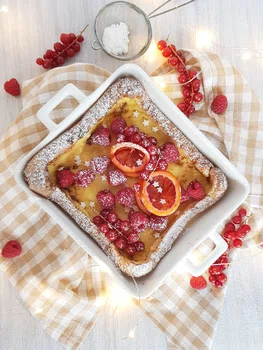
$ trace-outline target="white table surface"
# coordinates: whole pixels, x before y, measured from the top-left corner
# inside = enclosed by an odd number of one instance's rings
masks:
[[[35,64],[35,59],[39,56],[57,40],[61,32],[79,32],[87,22],[91,25],[85,35],[85,42],[81,51],[71,62],[92,62],[113,72],[121,63],[107,57],[103,52],[91,50],[91,43],[94,38],[92,27],[95,15],[102,6],[111,1],[99,0],[62,0],[46,0],[42,1],[32,0],[0,0],[0,107],[1,113],[0,136],[23,107],[21,98],[14,98],[6,94],[2,87],[5,81],[15,76],[20,82],[38,75],[43,70]],[[196,48],[194,33],[190,27],[197,31],[208,29],[212,36],[211,50],[231,61],[246,78],[260,99],[263,100],[263,85],[262,81],[263,57],[242,60],[243,52],[232,47],[263,48],[263,23],[262,19],[263,7],[263,0],[197,0],[195,4],[152,20],[153,32],[153,39],[157,41],[170,33],[170,41],[180,48]],[[261,250],[256,248],[251,251],[244,251],[237,257],[240,262],[233,267],[226,297],[213,346],[213,350],[258,350],[263,348],[263,254],[250,258]],[[166,337],[137,308],[128,306],[124,309],[118,309],[114,316],[110,305],[106,307],[81,348],[99,350],[167,349]],[[44,333],[40,325],[29,313],[4,275],[0,271],[0,349],[25,350],[45,349],[56,350],[63,348]],[[147,53],[135,62],[149,73],[157,67],[163,60],[160,55],[152,55]],[[160,4],[165,0],[138,0],[132,1],[148,13]],[[138,324],[134,338],[124,339],[136,323]],[[2,6],[7,6],[8,12],[1,11]],[[263,50],[252,54],[260,57]],[[171,6],[181,2],[174,0]]]

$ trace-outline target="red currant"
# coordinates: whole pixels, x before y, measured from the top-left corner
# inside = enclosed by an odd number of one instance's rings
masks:
[[[144,250],[145,248],[145,246],[143,242],[141,241],[139,241],[135,243],[136,250],[139,252]]]
[[[107,209],[103,209],[100,211],[100,215],[105,218],[107,218],[108,214],[109,214],[109,210]]]
[[[68,45],[70,44],[70,39],[68,34],[63,33],[60,35],[60,39],[63,44]]]
[[[182,112],[186,111],[186,104],[184,102],[180,102],[177,106]]]
[[[223,287],[223,283],[218,280],[216,280],[215,285],[216,288],[220,288],[219,289]]]
[[[243,217],[247,215],[247,213],[246,209],[242,208],[239,210],[239,216]]]
[[[215,283],[217,279],[215,275],[210,275],[209,278],[210,283],[215,284]]]
[[[242,229],[243,232],[247,234],[248,233],[252,230],[251,229],[250,225],[245,224],[241,226],[240,229]]]
[[[99,216],[95,216],[93,219],[93,223],[97,226],[99,226],[104,223],[104,220]]]
[[[161,159],[158,164],[158,165],[157,169],[162,171],[166,171],[168,167],[168,163],[163,159]]]
[[[99,226],[101,227],[99,227],[101,232],[107,234],[105,233],[109,232],[109,227],[107,223],[104,223]]]
[[[172,44],[168,46],[171,48],[171,49],[173,53],[176,53],[176,49],[177,50],[175,45]]]
[[[75,51],[71,48],[69,48],[69,50],[68,48],[66,52],[68,57],[73,57],[75,55]]]
[[[195,108],[194,105],[190,105],[188,109],[188,113],[191,114],[193,114],[195,112]]]
[[[186,75],[184,74],[180,74],[178,78],[179,83],[182,84],[186,83],[187,79]]]
[[[114,241],[116,242],[114,242],[117,248],[120,249],[124,249],[127,245],[127,240],[123,237],[119,237]]]
[[[76,35],[73,33],[69,33],[68,36],[70,43],[71,43],[76,39]]]
[[[235,216],[232,218],[232,222],[235,224],[240,224],[242,220],[241,216],[237,215],[239,216]]]
[[[186,69],[184,65],[181,63],[179,63],[177,67],[177,71],[180,73],[184,73]]]
[[[76,53],[80,51],[81,50],[81,46],[76,42],[71,46],[75,52]]]
[[[142,139],[140,133],[137,133],[131,136],[131,142],[138,144],[139,144],[139,143],[141,140]]]
[[[227,232],[227,231],[231,231],[235,230],[235,225],[232,223],[230,222],[226,224],[225,227],[224,231]]]
[[[83,42],[84,41],[84,37],[81,35],[79,35],[77,39],[78,42]]]
[[[166,46],[167,48],[167,44],[165,40],[160,40],[159,42],[158,40],[157,47],[159,50],[163,50]]]
[[[118,233],[114,230],[110,230],[105,234],[107,239],[111,242],[112,242],[116,240],[118,236]]]
[[[192,79],[196,76],[197,72],[196,70],[189,70],[188,72],[190,80],[191,79]]]
[[[172,66],[177,66],[179,62],[179,59],[177,57],[173,56],[172,56],[168,58],[168,63]]]
[[[43,68],[48,69],[52,68],[53,62],[51,59],[44,59]]]
[[[54,58],[54,57],[56,54],[57,53],[51,50],[47,50],[45,55],[46,57],[46,58],[50,59]]]
[[[118,217],[117,213],[113,212],[110,212],[107,217],[107,219],[110,223],[114,223],[117,222],[118,218]]]
[[[201,84],[201,81],[198,79],[194,79],[196,80],[192,81],[192,88],[194,92],[198,92],[200,88]]]
[[[123,232],[125,232],[129,231],[130,227],[130,221],[126,220],[122,220],[124,221],[121,221],[120,226],[120,230]]]
[[[186,98],[187,98],[191,95],[191,91],[187,88],[184,87],[182,91],[183,96]]]
[[[150,172],[145,170],[141,172],[140,175],[140,179],[143,180],[147,180],[149,178],[150,174]]]
[[[151,141],[147,138],[145,138],[141,140],[140,145],[145,148],[147,148],[151,146],[152,146],[152,145]]]
[[[36,61],[37,64],[42,66],[44,64],[44,60],[41,58],[37,58]]]
[[[57,65],[60,66],[64,64],[65,60],[62,56],[58,56],[55,60],[56,60]]]
[[[241,247],[243,243],[241,239],[239,238],[235,238],[233,241],[233,246],[236,248],[240,248]]]
[[[202,101],[203,97],[203,94],[200,92],[196,92],[193,96],[193,100],[198,103]]]
[[[147,139],[152,143],[150,144],[157,145],[157,139],[155,137],[151,136]]]
[[[147,150],[150,156],[151,155],[157,155],[159,151],[159,149],[156,145],[152,145],[148,147]]]
[[[221,274],[217,276],[217,280],[221,282],[221,283],[225,283],[227,280],[227,276],[223,273],[221,273]]]
[[[53,47],[55,51],[59,53],[60,52],[62,52],[65,48],[65,46],[59,42],[56,42]]]
[[[139,241],[140,237],[138,233],[136,232],[132,232],[134,233],[129,234],[128,238],[128,242],[130,243],[134,243],[138,241]]]
[[[134,244],[130,244],[126,247],[125,252],[129,255],[134,255],[136,252],[136,246]]]
[[[190,105],[192,102],[192,97],[186,97],[184,100],[187,105]]]
[[[166,58],[172,55],[172,51],[170,47],[165,47],[162,51],[162,52],[163,57],[167,57]]]

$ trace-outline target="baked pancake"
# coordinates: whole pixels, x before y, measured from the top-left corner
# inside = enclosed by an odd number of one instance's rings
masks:
[[[77,223],[85,231],[92,237],[123,272],[134,277],[141,277],[150,272],[169,249],[186,226],[195,216],[216,202],[226,192],[227,184],[225,175],[200,153],[196,148],[153,103],[139,82],[133,78],[122,78],[112,85],[72,128],[62,134],[33,157],[25,168],[25,178],[32,190],[53,201],[63,208]]]

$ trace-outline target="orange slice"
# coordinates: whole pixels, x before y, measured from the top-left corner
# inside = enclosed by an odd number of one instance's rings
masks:
[[[137,144],[130,142],[122,142],[115,145],[111,147],[110,153],[110,157],[113,164],[118,168],[124,172],[128,177],[130,173],[130,176],[135,177],[135,176],[131,174],[136,174],[136,177],[144,169],[150,160],[150,156],[147,150],[141,146]]]
[[[135,196],[138,207],[146,214],[148,215],[152,215],[150,214],[152,213],[147,210],[142,202],[141,197],[141,192],[135,192]]]
[[[170,215],[175,212],[178,207],[180,203],[181,193],[181,187],[178,179],[174,175],[167,171],[154,171],[149,177],[147,181],[142,181],[141,199],[142,203],[148,211],[157,216],[166,216]]]

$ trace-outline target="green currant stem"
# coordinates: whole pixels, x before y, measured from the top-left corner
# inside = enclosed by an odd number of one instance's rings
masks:
[[[68,45],[64,50],[57,54],[54,58],[55,59],[60,56],[70,48],[78,39],[81,35],[87,28],[90,25],[88,24],[87,24],[76,37],[73,42]]]

